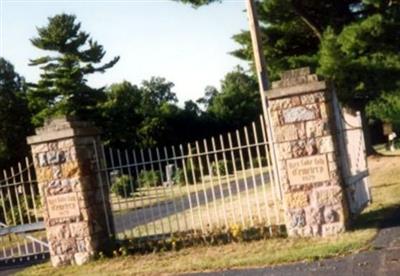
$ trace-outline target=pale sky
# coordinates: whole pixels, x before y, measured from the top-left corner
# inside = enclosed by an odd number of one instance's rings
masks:
[[[1,16],[0,35],[0,55],[14,64],[16,71],[31,82],[37,81],[40,72],[38,68],[28,66],[28,60],[45,54],[31,45],[29,39],[37,35],[36,26],[43,26],[47,24],[47,17],[63,12],[75,14],[82,25],[81,29],[90,33],[93,38],[103,45],[107,53],[103,61],[108,61],[118,54],[122,59],[104,74],[97,74],[89,78],[89,84],[95,87],[108,85],[126,80],[138,85],[143,79],[148,79],[152,76],[161,76],[175,83],[175,90],[180,102],[201,97],[207,84],[219,87],[220,80],[238,64],[246,68],[246,64],[227,53],[239,47],[231,38],[233,34],[248,28],[244,0],[226,0],[221,4],[215,4],[197,9],[169,0],[149,0],[101,1],[54,0],[50,1],[30,0],[0,0]]]

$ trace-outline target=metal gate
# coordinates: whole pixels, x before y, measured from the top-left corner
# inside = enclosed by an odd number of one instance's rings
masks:
[[[3,170],[0,182],[0,264],[4,264],[41,258],[48,256],[48,249],[41,210],[40,195],[32,161],[27,158],[23,163],[18,163],[16,167],[12,167],[8,170]]]
[[[98,174],[106,183],[109,190],[113,225],[118,238],[160,239],[178,233],[197,232],[206,234],[216,230],[245,229],[261,226],[268,227],[273,232],[273,226],[283,225],[283,212],[280,199],[280,188],[275,178],[270,155],[270,148],[265,129],[264,120],[261,116],[258,121],[240,130],[178,146],[132,150],[114,149],[101,144],[99,155],[103,161],[98,163]]]
[[[353,111],[345,108],[342,108],[337,100],[336,95],[334,95],[333,102],[334,109],[339,138],[339,147],[341,155],[341,159],[342,173],[346,187],[346,191],[349,204],[350,211],[353,216],[357,216],[371,201],[371,196],[369,186],[369,175],[362,122],[360,112]]]

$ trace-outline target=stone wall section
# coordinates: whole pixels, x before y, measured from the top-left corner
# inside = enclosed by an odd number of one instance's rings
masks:
[[[347,218],[347,212],[346,201],[343,193],[339,162],[340,158],[337,151],[336,138],[330,91],[325,82],[318,81],[317,75],[311,75],[308,68],[297,69],[282,74],[282,80],[273,84],[273,88],[267,92],[273,126],[282,186],[284,195],[286,225],[289,236],[322,236],[333,235],[345,230]]]
[[[36,135],[28,138],[31,147],[40,194],[50,253],[53,266],[73,264],[82,264],[88,261],[97,252],[106,250],[109,239],[109,234],[105,217],[105,207],[109,208],[107,190],[101,188],[96,175],[96,155],[94,141],[99,145],[98,130],[86,123],[73,121],[64,118],[51,121],[42,128],[36,130]]]

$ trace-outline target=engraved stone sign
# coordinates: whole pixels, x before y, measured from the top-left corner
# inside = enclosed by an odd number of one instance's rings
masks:
[[[309,107],[301,106],[297,106],[299,107],[295,107],[288,109],[284,110],[282,114],[283,114],[283,119],[286,124],[317,119],[317,115],[315,109],[313,109]]]
[[[75,193],[68,193],[66,194],[56,195],[47,197],[47,205],[50,219],[55,219],[64,218],[75,217],[80,215],[78,202]]]
[[[326,155],[318,155],[312,156],[299,158],[295,159],[287,160],[287,169],[289,181],[291,185],[299,185],[318,182],[327,181],[330,179],[327,160]]]

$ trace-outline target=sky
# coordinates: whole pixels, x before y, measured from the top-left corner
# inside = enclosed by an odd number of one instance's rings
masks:
[[[163,77],[175,84],[174,90],[181,104],[187,100],[195,100],[203,96],[205,87],[209,85],[218,87],[225,74],[238,65],[247,68],[247,64],[228,53],[240,47],[232,40],[232,35],[248,28],[244,0],[229,0],[196,9],[189,6],[169,0],[86,0],[82,1],[74,0],[65,1],[61,0],[42,1],[38,0],[0,0],[0,55],[12,63],[16,71],[30,82],[36,82],[41,71],[36,67],[28,66],[29,59],[36,58],[46,53],[37,49],[28,40],[37,35],[36,27],[46,26],[49,17],[63,12],[77,15],[77,20],[82,23],[81,29],[87,32],[104,47],[107,53],[103,61],[109,61],[115,56],[120,56],[120,61],[112,68],[102,74],[91,75],[88,79],[90,86],[99,87],[126,80],[138,85],[143,80],[155,76]]]

